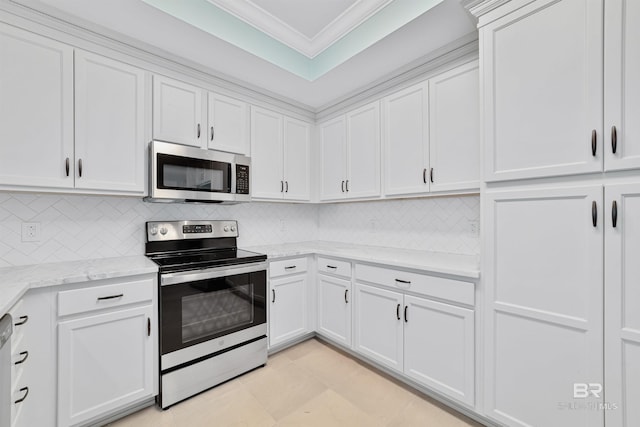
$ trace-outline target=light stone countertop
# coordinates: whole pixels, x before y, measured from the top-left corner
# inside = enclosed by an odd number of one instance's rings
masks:
[[[242,249],[266,254],[270,258],[278,258],[302,255],[315,254],[340,258],[346,258],[357,261],[383,264],[393,267],[412,269],[429,272],[453,275],[475,279],[480,278],[479,257],[472,255],[464,255],[393,248],[360,245],[345,243],[321,241],[304,242],[246,247]]]
[[[95,259],[54,263],[48,263],[0,268],[0,316],[4,315],[29,289],[95,281],[105,279],[123,277],[158,272],[158,266],[143,255],[135,256]]]

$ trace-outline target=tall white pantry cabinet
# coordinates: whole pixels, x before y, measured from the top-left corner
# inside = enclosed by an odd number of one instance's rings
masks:
[[[483,299],[484,415],[508,426],[627,427],[640,425],[640,184],[640,34],[640,2],[627,0],[513,0],[506,2],[470,2],[469,9],[479,17],[483,168],[481,191]]]

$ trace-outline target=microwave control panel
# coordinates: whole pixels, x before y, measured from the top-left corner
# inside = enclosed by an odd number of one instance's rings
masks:
[[[249,166],[245,165],[241,165],[237,164],[236,167],[236,194],[249,194]]]

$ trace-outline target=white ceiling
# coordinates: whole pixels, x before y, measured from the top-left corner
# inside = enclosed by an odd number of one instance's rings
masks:
[[[365,86],[381,79],[400,68],[416,62],[421,58],[461,37],[476,32],[474,20],[461,5],[459,0],[445,0],[430,10],[334,68],[314,81],[309,81],[221,39],[216,37],[139,0],[14,0],[48,13],[63,17],[71,15],[80,19],[79,22],[97,32],[118,33],[191,61],[228,80],[254,87],[290,100],[314,110],[320,110]],[[348,3],[359,3],[351,0],[253,0],[254,4],[263,7],[293,28],[298,27],[305,33],[313,33],[319,26],[331,21],[332,17],[349,7]],[[287,4],[296,3],[325,3],[337,3],[324,6],[319,23],[308,24],[312,13],[306,14],[300,11],[286,10]]]

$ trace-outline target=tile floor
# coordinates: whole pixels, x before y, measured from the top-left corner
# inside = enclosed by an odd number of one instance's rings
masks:
[[[314,338],[269,357],[267,366],[254,371],[189,399],[163,411],[154,406],[137,412],[110,425],[114,427],[233,426],[323,426],[374,427],[378,426],[477,427],[481,425],[441,405],[328,345]]]

